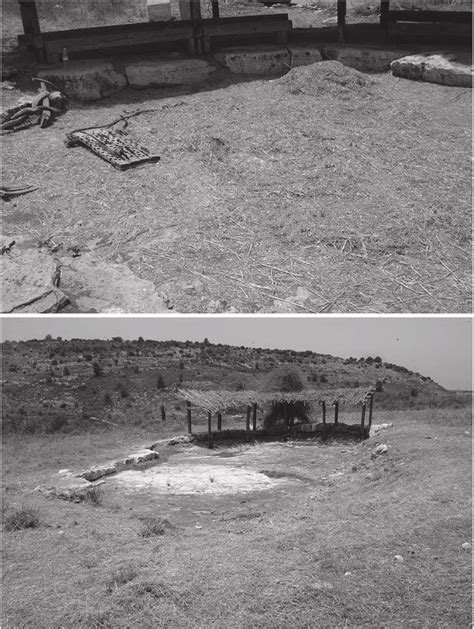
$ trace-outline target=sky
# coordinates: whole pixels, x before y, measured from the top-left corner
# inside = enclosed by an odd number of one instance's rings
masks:
[[[309,350],[341,357],[380,356],[383,361],[399,364],[431,378],[448,389],[472,390],[472,323],[470,317],[295,317],[201,317],[197,316],[149,317],[80,317],[63,315],[59,317],[2,317],[2,340],[24,340],[44,337],[49,333],[54,338],[110,338],[114,336],[130,339],[179,340],[203,341],[206,337],[212,343],[279,349]]]

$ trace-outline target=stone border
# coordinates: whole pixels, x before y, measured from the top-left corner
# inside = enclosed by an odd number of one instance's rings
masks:
[[[389,72],[403,58],[410,54],[410,50],[400,50],[325,44],[315,45],[291,44],[287,46],[261,45],[225,48],[206,58],[141,57],[130,61],[118,60],[86,60],[69,62],[66,67],[54,67],[40,70],[37,75],[51,82],[68,96],[83,101],[95,101],[119,92],[126,88],[141,89],[157,87],[200,86],[220,73],[261,77],[284,74],[293,68],[326,60],[334,60],[363,72]],[[470,66],[455,63],[452,54],[441,57],[459,73],[459,68],[463,68],[468,75],[471,71]],[[445,66],[439,80],[451,85],[459,83],[449,82],[450,69]],[[418,57],[432,58],[433,54],[427,53]]]

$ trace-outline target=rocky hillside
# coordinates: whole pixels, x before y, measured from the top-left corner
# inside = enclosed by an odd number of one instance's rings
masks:
[[[390,363],[384,362],[378,356],[342,358],[307,351],[279,350],[239,347],[203,342],[147,341],[141,338],[136,341],[125,341],[118,337],[108,341],[75,339],[69,341],[47,338],[22,342],[6,342],[2,344],[3,384],[3,420],[5,430],[36,431],[74,430],[97,425],[92,417],[117,423],[130,422],[143,425],[161,420],[161,405],[165,408],[167,420],[181,423],[184,418],[184,404],[176,395],[176,388],[181,386],[193,388],[260,389],[265,387],[271,371],[279,365],[289,365],[298,370],[305,385],[312,388],[360,387],[372,385],[377,388],[377,406],[388,408],[399,408],[451,404],[454,396],[427,377]]]

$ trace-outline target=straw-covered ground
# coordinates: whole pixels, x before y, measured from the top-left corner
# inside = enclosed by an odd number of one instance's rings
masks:
[[[163,90],[128,93],[87,107],[74,106],[48,130],[33,128],[4,136],[4,182],[36,184],[39,190],[2,206],[4,231],[9,235],[27,234],[52,247],[58,257],[94,250],[106,261],[127,263],[137,276],[152,281],[174,309],[184,312],[470,312],[470,236],[471,208],[470,179],[471,91],[408,81],[387,75],[368,76],[332,61],[294,69],[280,79],[252,81],[182,96]],[[128,130],[161,155],[161,162],[120,173],[85,149],[64,147],[65,134],[73,129],[107,123],[136,110],[154,110],[129,119]]]
[[[470,476],[471,445],[468,409],[376,413],[376,421],[394,424],[365,442],[283,442],[217,448],[211,451],[192,445],[164,446],[157,466],[148,468],[141,483],[137,471],[109,478],[84,502],[77,503],[46,497],[34,488],[55,485],[60,469],[76,470],[129,453],[161,436],[132,428],[92,434],[7,437],[4,442],[4,586],[3,627],[129,628],[134,627],[230,628],[347,627],[467,627],[470,622],[471,539]],[[387,444],[387,453],[374,456],[377,444]],[[186,492],[187,469],[190,465],[195,470]],[[202,477],[202,488],[191,481]]]

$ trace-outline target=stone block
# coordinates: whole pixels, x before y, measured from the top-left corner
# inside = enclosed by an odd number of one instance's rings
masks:
[[[116,71],[111,63],[101,60],[70,61],[63,67],[58,67],[41,70],[37,75],[51,82],[68,97],[82,101],[96,101],[118,92],[127,87],[127,81],[124,75]]]
[[[214,65],[202,59],[193,59],[179,59],[171,60],[167,59],[143,60],[128,64],[125,69],[125,72],[129,83],[132,88],[145,88],[155,86],[198,84],[201,83],[211,76],[217,69]]]

